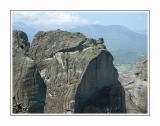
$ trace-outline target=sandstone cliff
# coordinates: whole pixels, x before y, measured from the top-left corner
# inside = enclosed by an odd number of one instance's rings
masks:
[[[125,93],[123,88],[118,80],[118,74],[116,69],[113,64],[113,58],[110,52],[106,48],[104,44],[103,38],[98,39],[98,40],[86,38],[87,37],[80,33],[73,33],[65,31],[57,30],[56,31],[40,32],[36,33],[30,48],[27,37],[25,33],[21,31],[13,31],[13,112],[16,113],[20,112],[31,113],[36,113],[40,112],[49,113],[126,113],[125,102]]]

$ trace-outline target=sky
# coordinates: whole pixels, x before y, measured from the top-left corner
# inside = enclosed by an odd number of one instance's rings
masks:
[[[147,28],[147,23],[148,13],[143,11],[117,11],[12,11],[12,20],[13,26],[23,25],[22,26],[22,27],[25,25],[37,29],[35,28],[49,29],[51,30],[58,27],[66,28],[64,27],[75,27],[85,25],[97,24],[98,25],[106,25],[104,26],[111,25],[122,25],[127,27],[132,30],[146,30]]]

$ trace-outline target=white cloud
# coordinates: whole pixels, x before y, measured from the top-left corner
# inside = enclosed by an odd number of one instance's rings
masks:
[[[57,11],[14,11],[13,13],[12,11],[13,20],[15,23],[18,22],[22,22],[26,24],[29,24],[35,26],[41,26],[58,25],[78,25],[93,24],[97,24],[100,22],[98,21],[91,21],[87,19],[85,19],[81,17],[76,13],[68,11],[69,12]]]

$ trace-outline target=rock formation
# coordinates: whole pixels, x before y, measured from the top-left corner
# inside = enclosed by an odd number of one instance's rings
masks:
[[[27,36],[24,32],[20,31],[14,31],[13,34],[13,111],[14,113],[23,112],[29,112],[36,113],[43,112],[45,101],[46,90],[46,86],[42,78],[41,77],[36,64],[35,61],[28,57],[26,54],[29,48],[29,44]]]
[[[123,85],[125,89],[126,95],[126,104],[127,112],[130,113],[146,113],[147,111],[147,99],[148,93],[147,95],[148,86],[147,77],[148,79],[147,72],[147,60],[143,60],[143,61],[138,62],[128,71],[122,74],[120,74],[120,80]]]
[[[28,48],[28,41],[25,37],[14,35],[19,33],[21,31],[13,31],[13,52],[16,52],[13,57],[13,101],[14,105],[13,109],[15,113],[18,112],[35,113],[39,112],[50,113],[126,113],[125,100],[125,93],[123,88],[118,80],[118,73],[116,69],[113,64],[113,58],[110,52],[106,48],[104,44],[103,37],[98,40],[86,38],[87,37],[80,33],[75,33],[59,30],[55,30],[57,31],[39,32],[37,33],[34,38],[30,48]],[[17,51],[15,47],[20,47],[23,53]],[[21,48],[21,43],[26,46]],[[20,43],[16,41],[21,39]],[[21,55],[19,56],[19,52]]]

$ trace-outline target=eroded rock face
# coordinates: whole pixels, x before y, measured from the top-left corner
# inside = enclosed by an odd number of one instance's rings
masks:
[[[38,71],[37,66],[33,60],[24,54],[26,54],[28,50],[28,45],[29,45],[28,41],[27,36],[24,32],[18,31],[13,31],[13,52],[14,54],[13,59],[13,111],[14,113],[25,112],[36,113],[43,112],[45,102],[46,90],[46,86]],[[23,48],[21,48],[21,45],[23,45]],[[18,48],[14,48],[15,45]]]
[[[44,106],[44,112],[47,113],[122,113],[126,112],[125,105],[125,94],[123,88],[118,80],[118,74],[113,64],[113,58],[109,51],[107,51],[102,38],[98,40],[86,38],[83,34],[79,33],[74,33],[58,30],[54,31],[44,32],[37,33],[29,50],[28,54],[29,62],[33,61],[31,66],[27,64],[27,67],[21,69],[26,69],[30,72],[26,74],[22,77],[26,79],[29,75],[34,75],[31,73],[35,70],[39,81],[36,81],[36,83],[41,91],[37,91],[37,88],[32,88],[33,91],[36,90],[37,94],[32,94],[36,96],[40,93],[41,98],[40,97],[34,98],[39,101],[41,99],[41,102],[37,102],[40,106]],[[32,83],[33,78],[32,77],[28,80],[27,78],[27,85],[31,86],[35,84],[35,81]],[[40,87],[43,87],[44,89],[46,84],[46,92]],[[24,86],[26,81],[20,85]],[[33,64],[35,69],[31,69]],[[15,94],[22,95],[17,93]]]
[[[122,74],[121,76],[121,80],[120,80],[123,85],[124,83],[124,86],[126,93],[126,100],[126,104],[130,104],[129,105],[127,108],[128,112],[132,112],[137,113],[141,112],[142,113],[146,113],[147,111],[147,96],[148,84],[147,80],[148,76],[147,75],[147,60],[143,60],[145,61],[138,62],[128,71],[127,72]],[[131,104],[133,105],[130,105]]]
[[[17,55],[21,55],[25,54],[28,50],[30,46],[30,43],[28,42],[28,38],[26,34],[27,33],[22,32],[24,31],[19,31],[15,30],[15,32],[14,30],[12,35],[14,36],[12,36],[13,40],[13,57]]]
[[[124,93],[122,86],[120,84],[117,79],[118,79],[118,75],[117,71],[113,65],[113,58],[111,54],[107,51],[106,50],[102,50],[100,54],[98,56],[91,60],[85,72],[82,77],[81,81],[79,85],[76,93],[75,104],[75,112],[80,112],[78,113],[85,112],[90,113],[90,112],[94,113],[98,112],[102,113],[107,112],[112,112],[110,113],[117,112],[125,112]]]

